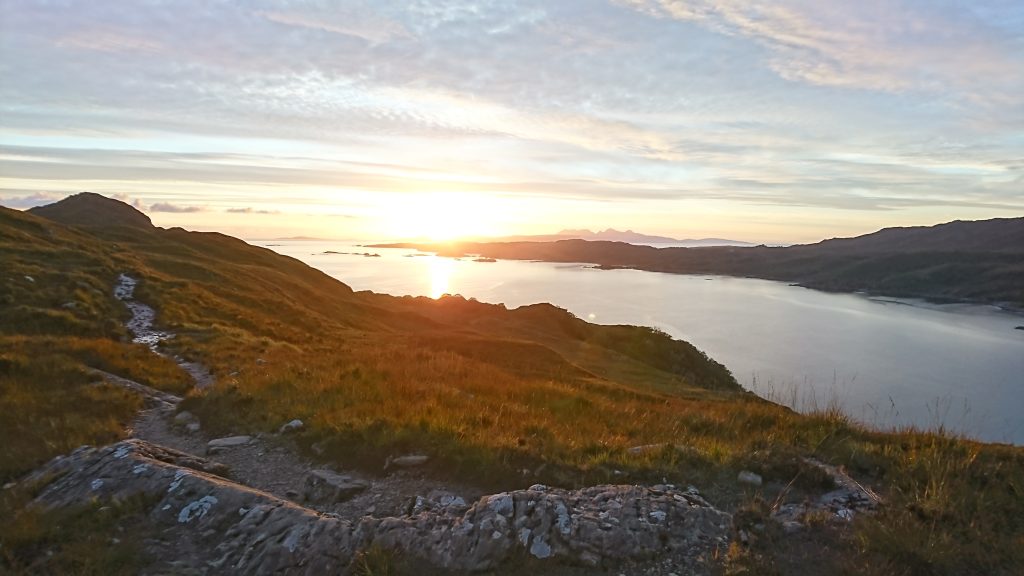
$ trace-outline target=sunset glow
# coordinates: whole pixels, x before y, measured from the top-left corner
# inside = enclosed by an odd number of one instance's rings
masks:
[[[385,218],[384,235],[390,238],[415,238],[433,241],[443,241],[476,236],[497,236],[505,231],[497,220],[496,204],[488,201],[487,196],[467,194],[437,193],[409,194],[401,201],[388,206]]]
[[[625,228],[684,238],[722,237],[784,244],[866,233],[878,228],[1019,215],[1023,210],[1024,4],[998,1],[934,3],[921,0],[857,3],[634,0],[488,3],[460,2],[258,2],[146,4],[127,10],[119,3],[75,1],[58,4],[13,0],[0,3],[0,65],[6,79],[0,91],[0,204],[23,209],[85,190],[125,199],[144,209],[158,225],[227,232],[250,238],[294,236],[394,239],[553,233],[562,228]]]
[[[430,278],[430,296],[436,299],[451,292],[450,287],[451,276],[455,268],[455,261],[449,258],[433,256],[429,258],[428,267]]]

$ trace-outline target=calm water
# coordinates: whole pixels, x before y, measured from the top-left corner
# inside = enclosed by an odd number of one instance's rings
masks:
[[[583,265],[504,261],[489,263],[414,255],[412,251],[367,249],[340,242],[253,242],[299,259],[360,290],[436,297],[447,292],[512,307],[548,301],[594,323],[650,325],[692,343],[728,367],[740,383],[760,394],[802,410],[838,401],[850,415],[880,426],[912,424],[929,428],[939,424],[985,440],[1024,444],[1024,330],[1015,330],[1024,317],[985,306],[936,306],[842,294],[830,294],[763,280],[666,274],[627,270],[596,270]],[[326,251],[379,253],[380,257],[322,253]]]

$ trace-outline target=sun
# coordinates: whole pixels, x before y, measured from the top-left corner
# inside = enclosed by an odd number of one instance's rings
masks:
[[[491,236],[499,234],[497,222],[499,214],[497,205],[490,199],[480,194],[450,193],[422,193],[408,195],[397,205],[388,207],[385,229],[389,237],[405,239],[422,239],[439,242],[482,236]]]

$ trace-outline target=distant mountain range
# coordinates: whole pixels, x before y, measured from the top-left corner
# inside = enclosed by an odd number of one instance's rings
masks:
[[[593,241],[605,241],[624,242],[634,244],[669,244],[686,247],[717,246],[753,246],[753,243],[717,238],[682,239],[639,233],[632,230],[621,231],[611,228],[595,232],[587,229],[564,229],[555,234],[539,235],[520,235],[477,240],[492,242],[550,242],[575,239]]]
[[[828,291],[853,292],[860,291],[882,295],[923,298],[935,301],[963,301],[1001,303],[1024,308],[1024,218],[957,221],[929,227],[885,228],[874,233],[852,238],[836,238],[812,244],[783,247],[753,246],[669,247],[661,248],[617,242],[572,239],[547,242],[460,243],[452,245],[406,244],[375,246],[415,248],[447,255],[475,254],[487,258],[592,263],[602,268],[628,268],[671,273],[724,275],[779,280]]]

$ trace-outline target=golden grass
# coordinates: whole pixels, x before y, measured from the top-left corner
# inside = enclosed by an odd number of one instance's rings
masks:
[[[297,440],[315,457],[379,472],[387,456],[421,451],[432,455],[431,472],[498,488],[511,488],[538,481],[567,486],[599,482],[667,481],[697,484],[721,506],[749,510],[752,519],[771,511],[757,490],[738,490],[735,472],[747,468],[795,489],[821,489],[823,479],[800,460],[810,455],[845,467],[887,497],[886,510],[874,517],[861,517],[842,535],[824,529],[802,539],[769,534],[749,549],[729,554],[728,571],[753,574],[791,570],[792,560],[808,555],[802,566],[820,573],[913,574],[1016,574],[1024,563],[1024,449],[976,443],[934,431],[878,432],[851,421],[833,406],[803,416],[739,390],[726,371],[692,347],[643,328],[592,326],[548,305],[512,311],[452,297],[437,301],[352,293],[347,287],[297,262],[219,235],[113,229],[86,234],[0,210],[0,254],[11,275],[0,282],[0,312],[19,311],[18,321],[3,327],[0,401],[6,415],[4,433],[25,447],[5,448],[5,478],[29,468],[43,458],[82,443],[106,442],[135,408],[128,396],[90,384],[83,367],[92,365],[172,390],[181,390],[181,373],[142,348],[123,344],[122,311],[109,292],[121,270],[141,278],[137,296],[157,308],[161,325],[180,333],[171,344],[178,353],[208,363],[219,382],[204,393],[191,392],[183,407],[199,415],[204,429],[218,434],[269,431],[296,417],[308,424]],[[630,455],[628,447],[660,443],[679,445]],[[48,373],[39,350],[50,350],[59,373]],[[32,289],[17,284],[22,273],[41,277]],[[72,309],[61,307],[70,297],[89,301]],[[60,239],[74,240],[80,248],[68,251]],[[48,398],[56,385],[67,400]],[[65,276],[93,289],[58,282]]]

